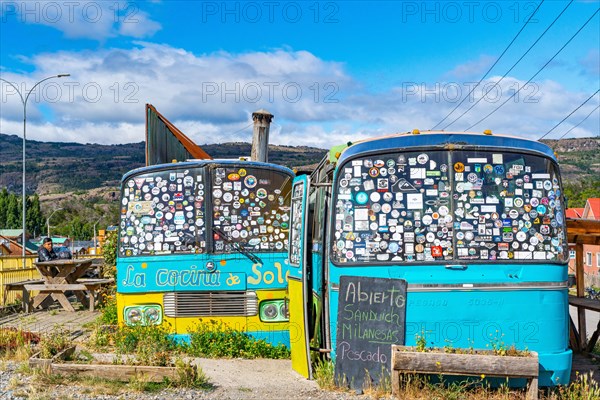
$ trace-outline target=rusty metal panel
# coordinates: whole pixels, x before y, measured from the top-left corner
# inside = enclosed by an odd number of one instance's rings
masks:
[[[152,165],[170,163],[175,160],[179,162],[191,159],[213,159],[211,157],[163,116],[152,105],[148,104],[146,106],[146,166]]]

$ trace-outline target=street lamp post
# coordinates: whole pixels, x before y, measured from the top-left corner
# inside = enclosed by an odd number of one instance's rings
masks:
[[[54,210],[47,219],[47,237],[50,237],[50,227],[49,222],[51,218],[54,213],[60,210],[63,210],[63,208],[58,208]]]
[[[30,95],[37,86],[43,82],[55,78],[67,77],[71,74],[58,74],[43,79],[37,82],[27,93],[24,98],[19,88],[12,83],[2,78],[0,80],[13,87],[19,95],[23,106],[23,139],[22,170],[22,230],[23,228],[22,237],[22,265],[25,270],[26,266],[25,252],[26,240],[26,164],[25,166],[26,158],[26,131],[27,103]]]
[[[97,242],[96,227],[99,222],[100,222],[101,218],[95,222],[93,226],[94,232],[94,254],[96,254],[97,250]]]

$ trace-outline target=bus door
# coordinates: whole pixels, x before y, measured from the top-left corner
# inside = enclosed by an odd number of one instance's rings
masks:
[[[289,308],[290,340],[292,366],[295,371],[308,379],[312,379],[312,373],[310,361],[309,336],[309,319],[311,315],[311,292],[307,253],[307,237],[309,214],[308,197],[310,180],[308,175],[303,175],[294,179],[292,190],[292,206],[289,246],[289,258],[290,270],[288,280]]]

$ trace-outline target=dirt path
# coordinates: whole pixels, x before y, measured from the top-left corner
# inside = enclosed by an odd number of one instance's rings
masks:
[[[198,363],[211,382],[216,386],[215,390],[210,394],[210,398],[221,399],[290,399],[331,398],[328,393],[321,391],[315,381],[309,381],[293,371],[289,360],[249,360],[235,359],[231,360],[215,359],[199,359]]]

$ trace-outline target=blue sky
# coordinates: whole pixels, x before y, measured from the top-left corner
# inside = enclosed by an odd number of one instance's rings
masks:
[[[39,140],[120,143],[144,140],[144,103],[152,103],[198,144],[251,139],[250,113],[263,107],[275,114],[271,142],[277,144],[302,144],[326,147],[334,143],[388,133],[431,128],[441,121],[482,77],[537,8],[540,1],[505,2],[477,1],[438,2],[406,1],[290,1],[0,1],[0,76],[26,90],[43,77],[68,72],[72,77],[46,82],[28,104],[28,137]],[[525,84],[599,8],[596,1],[574,1],[517,66],[471,110],[445,129],[449,130],[485,130],[538,139],[600,88],[600,17],[597,13],[581,31],[529,84]],[[546,0],[481,85],[440,127],[444,127],[485,94],[564,10],[569,2]],[[600,95],[596,95],[547,136],[559,138],[591,113],[587,120],[569,133],[567,137],[598,136]],[[0,132],[19,134],[22,115],[18,97],[7,84],[0,82]],[[520,88],[519,94],[482,123],[475,124]]]

